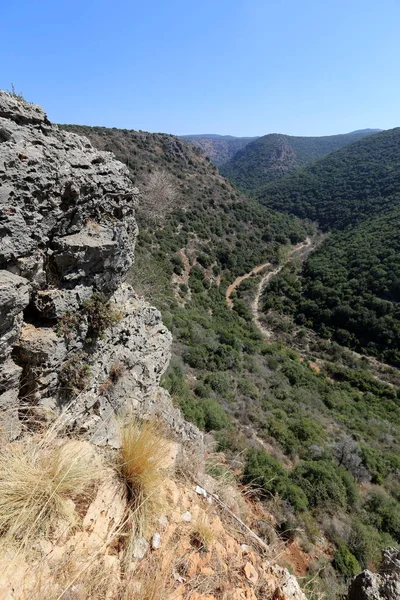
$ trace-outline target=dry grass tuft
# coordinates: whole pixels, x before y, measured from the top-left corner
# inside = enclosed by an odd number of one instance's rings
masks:
[[[172,586],[171,579],[173,552],[170,551],[163,554],[162,559],[153,555],[142,563],[137,570],[123,581],[120,587],[120,594],[117,600],[166,600],[166,598],[171,598]]]
[[[87,493],[99,476],[99,469],[91,468],[92,454],[85,447],[69,442],[58,444],[50,440],[44,441],[36,436],[32,436],[17,442],[10,443],[0,449],[0,532],[4,535],[9,535],[25,542],[43,531],[49,532],[60,518],[72,525],[76,524],[78,517],[75,510],[75,506],[71,499]]]
[[[166,475],[165,463],[170,443],[164,438],[161,426],[156,421],[146,421],[142,423],[135,421],[128,421],[122,426],[121,437],[121,447],[117,467],[127,485],[129,504],[131,515],[131,522],[128,526],[128,538],[126,544],[126,555],[128,559],[131,555],[132,545],[136,536],[146,534],[153,516],[162,510],[161,487]]]
[[[161,484],[165,476],[164,466],[166,454],[168,450],[168,441],[162,437],[161,427],[156,422],[146,421],[142,423],[131,421],[123,425],[122,434],[119,469],[127,484],[132,504],[137,508],[149,499]]]
[[[195,523],[193,529],[191,537],[192,542],[200,549],[208,551],[215,538],[214,532],[206,519],[202,519]]]

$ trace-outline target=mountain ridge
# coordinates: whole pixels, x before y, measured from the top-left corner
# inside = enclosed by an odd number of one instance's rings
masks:
[[[254,195],[265,185],[318,160],[341,148],[346,146],[366,136],[374,135],[375,131],[363,130],[356,132],[327,136],[290,136],[285,134],[273,133],[260,137],[249,143],[240,150],[227,162],[220,167],[221,173],[236,184],[243,192]]]

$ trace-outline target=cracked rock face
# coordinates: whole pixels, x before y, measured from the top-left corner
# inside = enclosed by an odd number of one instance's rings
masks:
[[[355,577],[350,586],[348,600],[399,600],[400,596],[400,550],[388,547],[383,552],[383,559],[378,573],[373,573],[367,569]]]
[[[50,123],[41,107],[21,101],[0,90],[0,389],[1,429],[11,439],[19,435],[22,417],[28,413],[39,419],[54,419],[62,413],[68,427],[80,429],[97,443],[118,445],[117,416],[128,411],[144,416],[159,412],[184,439],[194,439],[200,435],[173,409],[168,395],[159,389],[160,378],[169,364],[171,336],[162,323],[160,313],[135,294],[131,287],[124,284],[127,272],[133,263],[137,226],[134,211],[140,196],[130,179],[128,169],[110,153],[96,150],[86,138],[62,131]],[[103,319],[103,325],[92,335],[93,323]]]

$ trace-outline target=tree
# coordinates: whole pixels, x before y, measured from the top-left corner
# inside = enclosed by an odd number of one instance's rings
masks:
[[[140,212],[146,220],[153,221],[159,223],[172,210],[178,205],[178,193],[172,176],[164,169],[159,169],[152,172],[149,176],[145,190],[139,208]]]

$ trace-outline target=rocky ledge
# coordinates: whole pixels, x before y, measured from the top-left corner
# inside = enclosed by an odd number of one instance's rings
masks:
[[[383,550],[383,558],[378,573],[374,573],[368,570],[365,570],[355,577],[350,586],[347,600],[398,600],[400,597],[400,550],[390,547]]]
[[[137,227],[134,212],[141,195],[130,179],[129,170],[110,153],[96,150],[87,139],[64,131],[51,124],[40,107],[19,100],[0,91],[0,390],[1,428],[8,438],[16,438],[25,424],[57,419],[70,429],[77,429],[99,444],[118,445],[116,421],[119,414],[131,412],[142,417],[158,413],[184,440],[201,440],[199,432],[183,420],[179,412],[173,408],[167,393],[158,386],[170,359],[171,335],[162,323],[160,313],[135,294],[132,288],[124,283],[127,273],[133,262]]]

